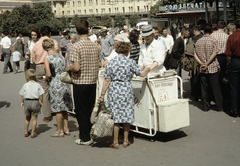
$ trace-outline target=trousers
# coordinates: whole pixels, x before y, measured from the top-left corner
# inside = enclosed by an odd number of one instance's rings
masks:
[[[79,138],[85,142],[90,140],[90,133],[92,126],[92,125],[90,121],[90,117],[92,113],[92,109],[93,110],[96,98],[96,84],[73,84],[73,91],[75,107],[75,110],[77,121],[79,125]]]

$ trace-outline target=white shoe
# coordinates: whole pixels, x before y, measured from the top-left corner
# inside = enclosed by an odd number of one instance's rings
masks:
[[[90,145],[94,143],[92,139],[90,139],[90,140],[85,142],[80,139],[76,139],[78,140],[75,140],[75,143],[79,145]]]

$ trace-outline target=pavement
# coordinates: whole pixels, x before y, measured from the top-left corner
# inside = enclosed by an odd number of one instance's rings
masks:
[[[20,106],[20,97],[19,93],[20,89],[25,82],[24,71],[23,73],[24,62],[21,60],[21,72],[17,74],[12,73],[6,74],[0,73],[0,166],[57,166],[61,165],[74,166],[78,165],[85,166],[118,166],[122,165],[129,166],[189,166],[240,166],[240,160],[239,156],[240,152],[240,118],[236,118],[230,117],[223,112],[217,112],[213,110],[206,112],[201,111],[201,102],[193,101],[190,99],[189,103],[190,117],[190,126],[168,133],[158,133],[154,138],[132,133],[130,135],[131,145],[127,148],[123,148],[121,145],[119,150],[108,148],[109,141],[105,140],[93,146],[88,146],[76,145],[74,142],[78,135],[78,125],[74,115],[69,115],[69,125],[71,136],[66,136],[63,138],[53,138],[49,136],[56,131],[56,126],[55,117],[52,122],[46,123],[42,121],[43,115],[39,115],[37,129],[38,137],[33,139],[24,137],[24,113]],[[189,93],[190,87],[188,74],[183,71],[184,98],[190,97]],[[3,62],[0,62],[0,69],[3,70]],[[119,141],[122,142],[122,134]]]

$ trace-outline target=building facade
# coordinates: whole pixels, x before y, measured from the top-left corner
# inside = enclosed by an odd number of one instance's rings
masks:
[[[108,14],[112,16],[114,16],[117,14],[123,14],[126,16],[128,16],[134,13],[138,14],[143,16],[148,14],[151,6],[155,5],[157,2],[157,0],[32,0],[33,3],[45,2],[49,2],[51,4],[53,12],[54,12],[56,17],[58,18],[62,17],[73,18],[75,14],[81,17],[88,17],[92,15],[95,15],[96,17],[100,17],[104,15],[104,14]]]
[[[25,4],[32,5],[32,4],[31,0],[10,0],[6,1],[8,0],[4,1],[0,0],[0,14],[4,13],[6,11],[12,11],[13,8],[21,6]]]

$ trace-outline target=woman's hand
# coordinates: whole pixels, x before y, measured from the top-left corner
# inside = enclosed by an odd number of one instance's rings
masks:
[[[97,103],[103,102],[104,100],[104,95],[101,95],[98,99]]]
[[[69,70],[73,67],[72,66],[71,64],[67,64],[66,67],[66,71],[71,71]]]

